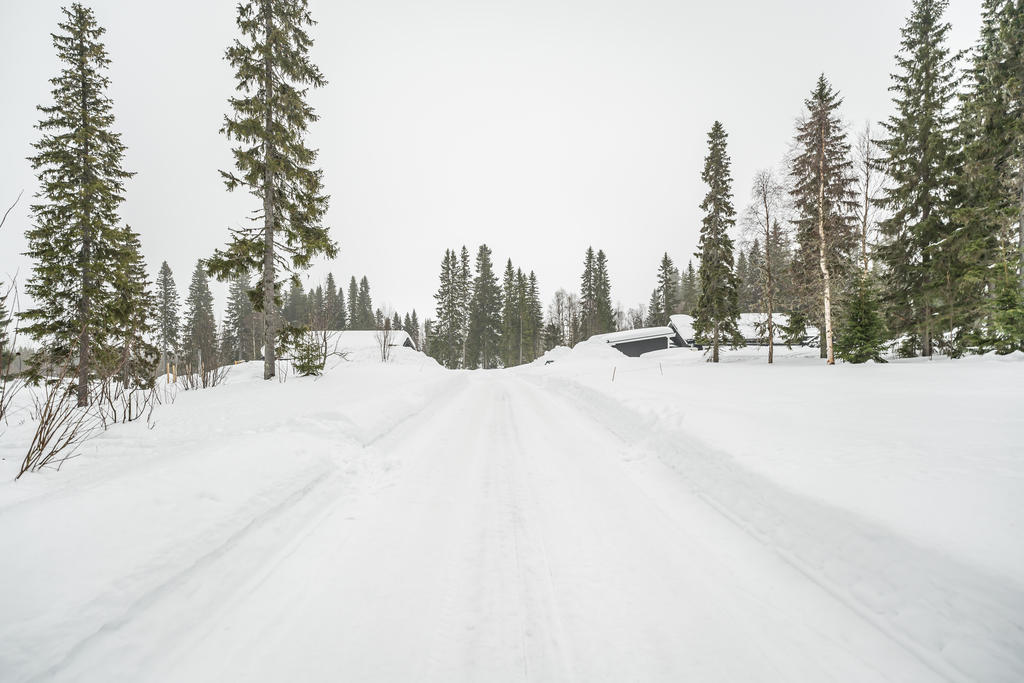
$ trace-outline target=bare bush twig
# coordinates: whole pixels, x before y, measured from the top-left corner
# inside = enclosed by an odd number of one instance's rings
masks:
[[[26,472],[35,472],[47,466],[55,466],[59,469],[63,463],[74,456],[85,441],[103,430],[103,421],[97,411],[89,407],[78,408],[74,383],[68,376],[71,364],[65,364],[57,378],[46,383],[42,398],[37,394],[33,395],[34,411],[38,424],[32,441],[15,479],[19,479]]]

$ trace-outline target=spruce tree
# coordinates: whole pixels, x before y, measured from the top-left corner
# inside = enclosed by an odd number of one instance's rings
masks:
[[[116,250],[117,260],[114,264],[115,271],[111,304],[113,309],[110,356],[105,376],[118,375],[125,386],[149,386],[154,378],[157,350],[149,341],[154,331],[154,322],[156,314],[156,301],[151,291],[145,262],[141,254],[139,235],[126,225],[120,232]]]
[[[469,251],[464,244],[460,252],[456,283],[459,303],[459,322],[460,336],[462,343],[461,366],[466,367],[467,344],[470,319],[470,303],[472,296],[472,268]]]
[[[658,303],[659,307],[656,325],[660,326],[668,324],[669,318],[676,310],[678,306],[678,272],[666,251],[660,263],[657,276]]]
[[[595,315],[596,322],[595,333],[607,333],[615,330],[615,318],[611,298],[611,288],[606,253],[599,249],[594,260],[593,276]]]
[[[327,312],[323,287],[319,285],[313,290],[308,299],[307,319],[311,329],[328,330]]]
[[[532,331],[529,326],[528,281],[521,268],[517,268],[515,278],[515,306],[517,313],[517,325],[518,337],[516,341],[515,364],[520,365],[528,361],[528,350]]]
[[[291,273],[308,267],[313,257],[322,255],[333,258],[338,250],[322,222],[329,202],[322,186],[322,171],[315,167],[318,152],[306,146],[305,137],[309,124],[319,118],[307,101],[308,89],[322,87],[327,83],[308,55],[312,42],[305,28],[314,24],[306,0],[244,0],[238,4],[237,25],[242,36],[226,52],[227,60],[235,70],[239,96],[229,99],[233,114],[225,118],[222,133],[239,145],[233,149],[237,173],[222,172],[228,190],[244,187],[262,202],[262,213],[251,227],[234,231],[226,249],[216,251],[208,266],[211,273],[222,279],[256,270],[262,272],[262,299],[256,303],[262,311],[274,311],[281,272]],[[275,316],[266,314],[264,336],[264,379],[275,376],[275,345],[279,336]]]
[[[735,269],[738,285],[738,300],[741,312],[750,312],[748,290],[748,286],[750,278],[748,270],[748,265],[747,254],[741,247],[738,251],[738,255],[735,264]]]
[[[502,357],[502,292],[493,269],[490,249],[485,245],[481,245],[476,256],[476,275],[472,285],[472,295],[469,311],[469,320],[467,346],[467,367],[473,368],[480,367],[485,369],[498,367]]]
[[[254,318],[254,308],[250,293],[250,281],[246,275],[234,276],[229,284],[228,301],[224,319],[224,329],[222,337],[223,354],[226,361],[251,360],[256,357],[260,340],[256,340],[257,330]]]
[[[337,287],[336,282],[332,273],[328,273],[324,295],[324,307],[327,324],[325,329],[334,331],[344,329],[346,321],[346,313],[344,295]]]
[[[357,305],[358,327],[355,329],[367,330],[380,329],[377,321],[377,317],[374,311],[368,278],[364,274],[359,283],[357,298]]]
[[[694,316],[694,331],[697,338],[710,345],[712,362],[719,363],[719,347],[724,342],[739,343],[740,337],[737,322],[739,314],[737,283],[733,267],[733,242],[727,231],[736,224],[732,196],[731,160],[727,152],[727,135],[720,121],[715,121],[708,135],[709,148],[701,178],[708,186],[708,191],[700,206],[704,212],[697,256],[700,260],[698,275],[700,290]]]
[[[430,347],[432,356],[445,367],[452,369],[460,367],[463,346],[460,289],[460,265],[456,252],[447,248],[442,262],[439,287],[435,297],[437,303],[436,318],[433,322]]]
[[[413,339],[414,343],[419,350],[424,350],[421,344],[422,340],[420,332],[420,325],[417,313],[415,309],[413,309],[410,319],[411,326],[409,328],[409,332]]]
[[[581,279],[580,297],[581,315],[581,336],[585,339],[597,333],[597,290],[596,257],[592,247],[588,247],[584,258],[584,269]]]
[[[696,303],[698,289],[697,284],[696,272],[691,259],[688,262],[686,271],[681,275],[681,283],[680,308],[682,313],[691,315]]]
[[[859,242],[855,214],[857,207],[854,175],[844,128],[837,112],[843,101],[822,74],[810,96],[805,102],[806,114],[797,127],[795,152],[790,169],[792,202],[797,216],[795,221],[797,248],[792,273],[800,292],[800,314],[820,321],[822,357],[834,365],[833,324],[835,309],[847,278],[854,269],[854,258]]]
[[[424,320],[423,329],[422,345],[420,349],[427,356],[437,360],[437,355],[436,346],[433,342],[434,338],[433,328],[435,323],[432,319],[428,318]]]
[[[530,329],[530,336],[529,358],[531,362],[541,355],[543,351],[543,330],[544,324],[543,305],[540,298],[539,286],[535,272],[531,271],[527,279],[526,306]],[[601,287],[599,287],[599,302],[601,298],[600,292]]]
[[[869,360],[884,362],[881,355],[885,342],[885,329],[871,275],[862,271],[855,278],[850,295],[841,320],[835,346],[835,352],[838,357],[850,363],[863,363]]]
[[[661,297],[661,292],[659,288],[655,288],[652,292],[647,307],[647,313],[644,324],[649,327],[659,326],[664,324],[664,308]]]
[[[117,212],[124,198],[124,183],[132,174],[121,168],[125,147],[114,128],[113,104],[107,93],[109,59],[101,39],[105,31],[97,24],[93,11],[76,2],[63,10],[64,18],[52,39],[63,68],[51,81],[53,104],[39,107],[44,116],[37,126],[42,134],[29,161],[37,172],[40,189],[32,206],[33,227],[27,231],[28,253],[35,263],[26,287],[36,306],[20,315],[28,324],[22,329],[42,344],[43,351],[35,356],[41,363],[34,368],[38,372],[46,362],[77,365],[77,399],[80,406],[87,405],[89,376],[101,371],[98,365],[108,353],[116,321],[114,290],[118,276],[118,264],[133,256],[120,253],[126,243]]]
[[[502,318],[503,364],[506,368],[516,365],[517,355],[516,351],[519,337],[519,320],[515,294],[516,290],[515,270],[510,258],[508,258],[502,281]]]
[[[218,343],[217,326],[214,313],[213,299],[203,262],[199,260],[194,271],[185,303],[186,308],[183,344],[183,354],[186,367],[190,367],[192,372],[203,374],[219,366],[217,355]]]
[[[166,363],[177,358],[180,345],[180,320],[179,316],[180,302],[172,272],[165,260],[161,265],[157,278],[156,289],[156,309],[157,343],[160,351]]]
[[[1010,349],[1024,345],[1024,328],[1014,325],[1014,311],[1024,305],[1024,277],[1020,274],[1024,252],[1024,99],[1024,0],[984,0],[981,34],[968,70],[968,88],[962,99],[958,132],[963,149],[963,160],[957,180],[958,206],[955,215],[955,228],[947,240],[956,270],[949,276],[956,310],[947,312],[948,327],[961,333],[954,341],[953,353],[965,344],[982,351],[989,348]]]
[[[290,325],[297,326],[301,326],[306,324],[308,315],[308,305],[307,298],[301,283],[296,277],[290,281],[290,288],[284,300],[282,311],[284,318]]]
[[[892,75],[895,113],[883,124],[887,137],[879,142],[885,168],[891,180],[881,202],[891,215],[880,223],[881,240],[875,252],[885,267],[885,289],[889,311],[889,327],[894,334],[918,339],[922,355],[931,356],[937,335],[936,318],[945,303],[942,299],[944,286],[953,275],[953,249],[946,241],[952,230],[950,197],[954,190],[956,169],[953,102],[958,84],[956,65],[959,56],[951,54],[945,43],[951,26],[943,20],[948,0],[915,0],[909,19],[901,32],[901,48],[896,57],[897,73]]]
[[[359,313],[359,306],[358,299],[359,291],[356,279],[353,275],[350,280],[348,288],[347,315],[347,323],[349,328],[358,330],[362,328],[360,327],[361,319]]]

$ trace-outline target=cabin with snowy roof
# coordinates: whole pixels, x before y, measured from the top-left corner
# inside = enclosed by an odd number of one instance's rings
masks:
[[[649,352],[668,349],[673,343],[675,333],[672,328],[665,326],[661,327],[640,328],[592,336],[591,341],[606,343],[627,356],[636,357]]]

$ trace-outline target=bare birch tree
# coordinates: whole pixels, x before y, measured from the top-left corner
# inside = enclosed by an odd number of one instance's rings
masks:
[[[761,285],[761,302],[763,311],[766,315],[766,336],[768,347],[768,363],[773,363],[774,340],[775,326],[773,316],[776,303],[777,280],[779,272],[778,256],[783,248],[785,239],[781,221],[785,199],[785,189],[771,169],[765,169],[756,173],[752,185],[751,193],[752,201],[748,207],[744,219],[744,230],[748,237],[756,239],[760,247],[757,261],[753,266],[758,270],[758,279]]]

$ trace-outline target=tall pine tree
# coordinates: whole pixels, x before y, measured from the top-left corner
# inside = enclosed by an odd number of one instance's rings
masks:
[[[124,198],[124,183],[132,174],[121,168],[125,147],[113,126],[112,102],[107,94],[109,57],[101,40],[105,30],[97,24],[93,11],[76,2],[63,10],[64,18],[52,40],[63,68],[51,81],[53,104],[39,107],[44,116],[37,126],[42,135],[34,145],[37,154],[29,158],[41,185],[32,208],[34,226],[27,231],[28,255],[34,259],[32,275],[25,286],[36,306],[20,315],[28,324],[22,329],[42,344],[44,351],[35,356],[42,362],[77,365],[77,399],[80,406],[87,405],[89,377],[102,371],[99,365],[109,354],[117,321],[115,289],[121,269],[138,255],[123,252],[133,243],[120,228],[118,210]]]
[[[983,351],[991,347],[1003,352],[1024,348],[1024,281],[1021,268],[1024,258],[1024,0],[984,0],[980,40],[974,50],[968,74],[968,88],[963,97],[959,131],[964,150],[957,184],[959,205],[955,215],[956,228],[947,239],[954,254],[956,271],[950,274],[957,309],[948,313],[950,332],[961,331],[960,338],[954,339],[954,354],[963,343]]]
[[[481,245],[476,256],[476,276],[473,282],[469,316],[467,348],[467,366],[471,368],[481,367],[485,369],[497,367],[501,361],[502,301],[502,292],[493,269],[490,249],[485,245]]]
[[[597,301],[598,295],[598,279],[596,257],[591,245],[585,253],[584,270],[581,279],[580,297],[581,315],[581,334],[584,339],[599,333],[598,314],[598,305]]]
[[[611,297],[611,287],[606,254],[603,250],[599,249],[596,254],[594,262],[594,281],[595,333],[605,333],[614,331],[616,326]]]
[[[518,358],[517,350],[519,337],[519,318],[516,300],[516,282],[515,271],[511,259],[507,259],[502,281],[502,328],[503,366],[510,367],[516,365]]]
[[[179,315],[180,301],[171,269],[165,260],[161,265],[157,278],[156,289],[156,321],[157,343],[165,362],[171,362],[172,359],[176,360],[180,346],[180,333],[181,327]]]
[[[217,327],[214,312],[212,295],[203,262],[199,261],[196,265],[189,288],[189,293],[185,303],[186,310],[183,340],[183,353],[185,365],[192,372],[202,374],[218,367],[218,350]]]
[[[326,318],[327,322],[326,329],[334,331],[344,329],[346,325],[346,311],[344,295],[337,286],[333,273],[328,273],[324,295],[324,305]]]
[[[327,83],[318,68],[310,61],[309,52],[312,42],[305,28],[314,24],[306,0],[246,0],[238,4],[237,24],[242,36],[225,53],[234,70],[240,96],[229,99],[233,114],[226,117],[222,131],[239,145],[233,149],[237,173],[221,172],[230,191],[244,186],[262,202],[262,211],[252,227],[233,231],[231,242],[208,262],[209,271],[221,279],[255,270],[262,273],[262,299],[256,303],[262,311],[273,311],[278,297],[279,275],[306,268],[315,255],[334,257],[338,250],[322,222],[329,202],[322,186],[322,171],[315,167],[317,152],[304,144],[308,125],[319,118],[307,101],[308,87],[322,87]],[[264,315],[264,379],[275,376],[275,346],[278,337],[277,316]]]
[[[151,291],[146,265],[142,255],[138,234],[126,225],[119,233],[112,302],[113,314],[112,318],[111,347],[106,376],[117,374],[125,386],[149,386],[153,380],[157,359],[157,351],[150,341],[153,332],[156,312],[156,301]]]
[[[257,338],[258,332],[253,303],[250,294],[250,281],[246,275],[236,275],[229,283],[227,307],[225,313],[222,343],[225,361],[247,361],[256,358],[262,338]]]
[[[349,281],[348,290],[347,313],[347,323],[349,328],[354,329],[361,329],[360,324],[360,320],[358,304],[358,296],[359,292],[357,280],[353,275]]]
[[[534,271],[530,271],[527,278],[526,299],[526,307],[530,330],[529,339],[530,343],[528,351],[530,363],[544,352],[543,328],[544,324],[543,305],[540,298],[539,285]],[[600,286],[599,287],[599,302],[601,301]]]
[[[737,282],[733,267],[733,242],[727,231],[735,225],[735,213],[732,196],[731,160],[727,152],[727,135],[720,121],[715,121],[708,135],[708,152],[701,178],[708,185],[708,191],[700,206],[704,213],[697,256],[700,260],[698,275],[700,290],[694,314],[694,330],[696,337],[710,346],[712,362],[719,363],[719,348],[722,343],[729,342],[735,345],[741,339],[737,324],[739,314]]]
[[[439,289],[435,295],[436,305],[436,318],[433,322],[430,347],[433,357],[444,366],[451,369],[460,367],[463,347],[463,337],[461,293],[460,279],[461,268],[458,256],[454,250],[447,249],[441,265]]]
[[[952,247],[945,242],[951,231],[951,198],[954,188],[956,168],[953,101],[958,84],[957,59],[945,44],[951,26],[943,20],[948,0],[915,0],[911,14],[902,30],[901,48],[896,57],[897,73],[892,75],[894,114],[883,124],[887,138],[879,141],[886,171],[892,180],[881,201],[891,215],[879,224],[881,239],[875,253],[884,265],[890,331],[909,340],[917,340],[922,355],[930,356],[938,333],[937,318],[944,306],[955,302],[943,299],[943,290],[952,273]]]
[[[661,260],[657,274],[657,302],[659,309],[656,313],[652,311],[650,316],[655,325],[667,325],[671,315],[675,313],[678,307],[678,272],[666,251]]]
[[[359,283],[358,292],[356,300],[356,313],[358,325],[355,329],[368,330],[378,329],[378,326],[373,306],[368,279],[364,274]]]

